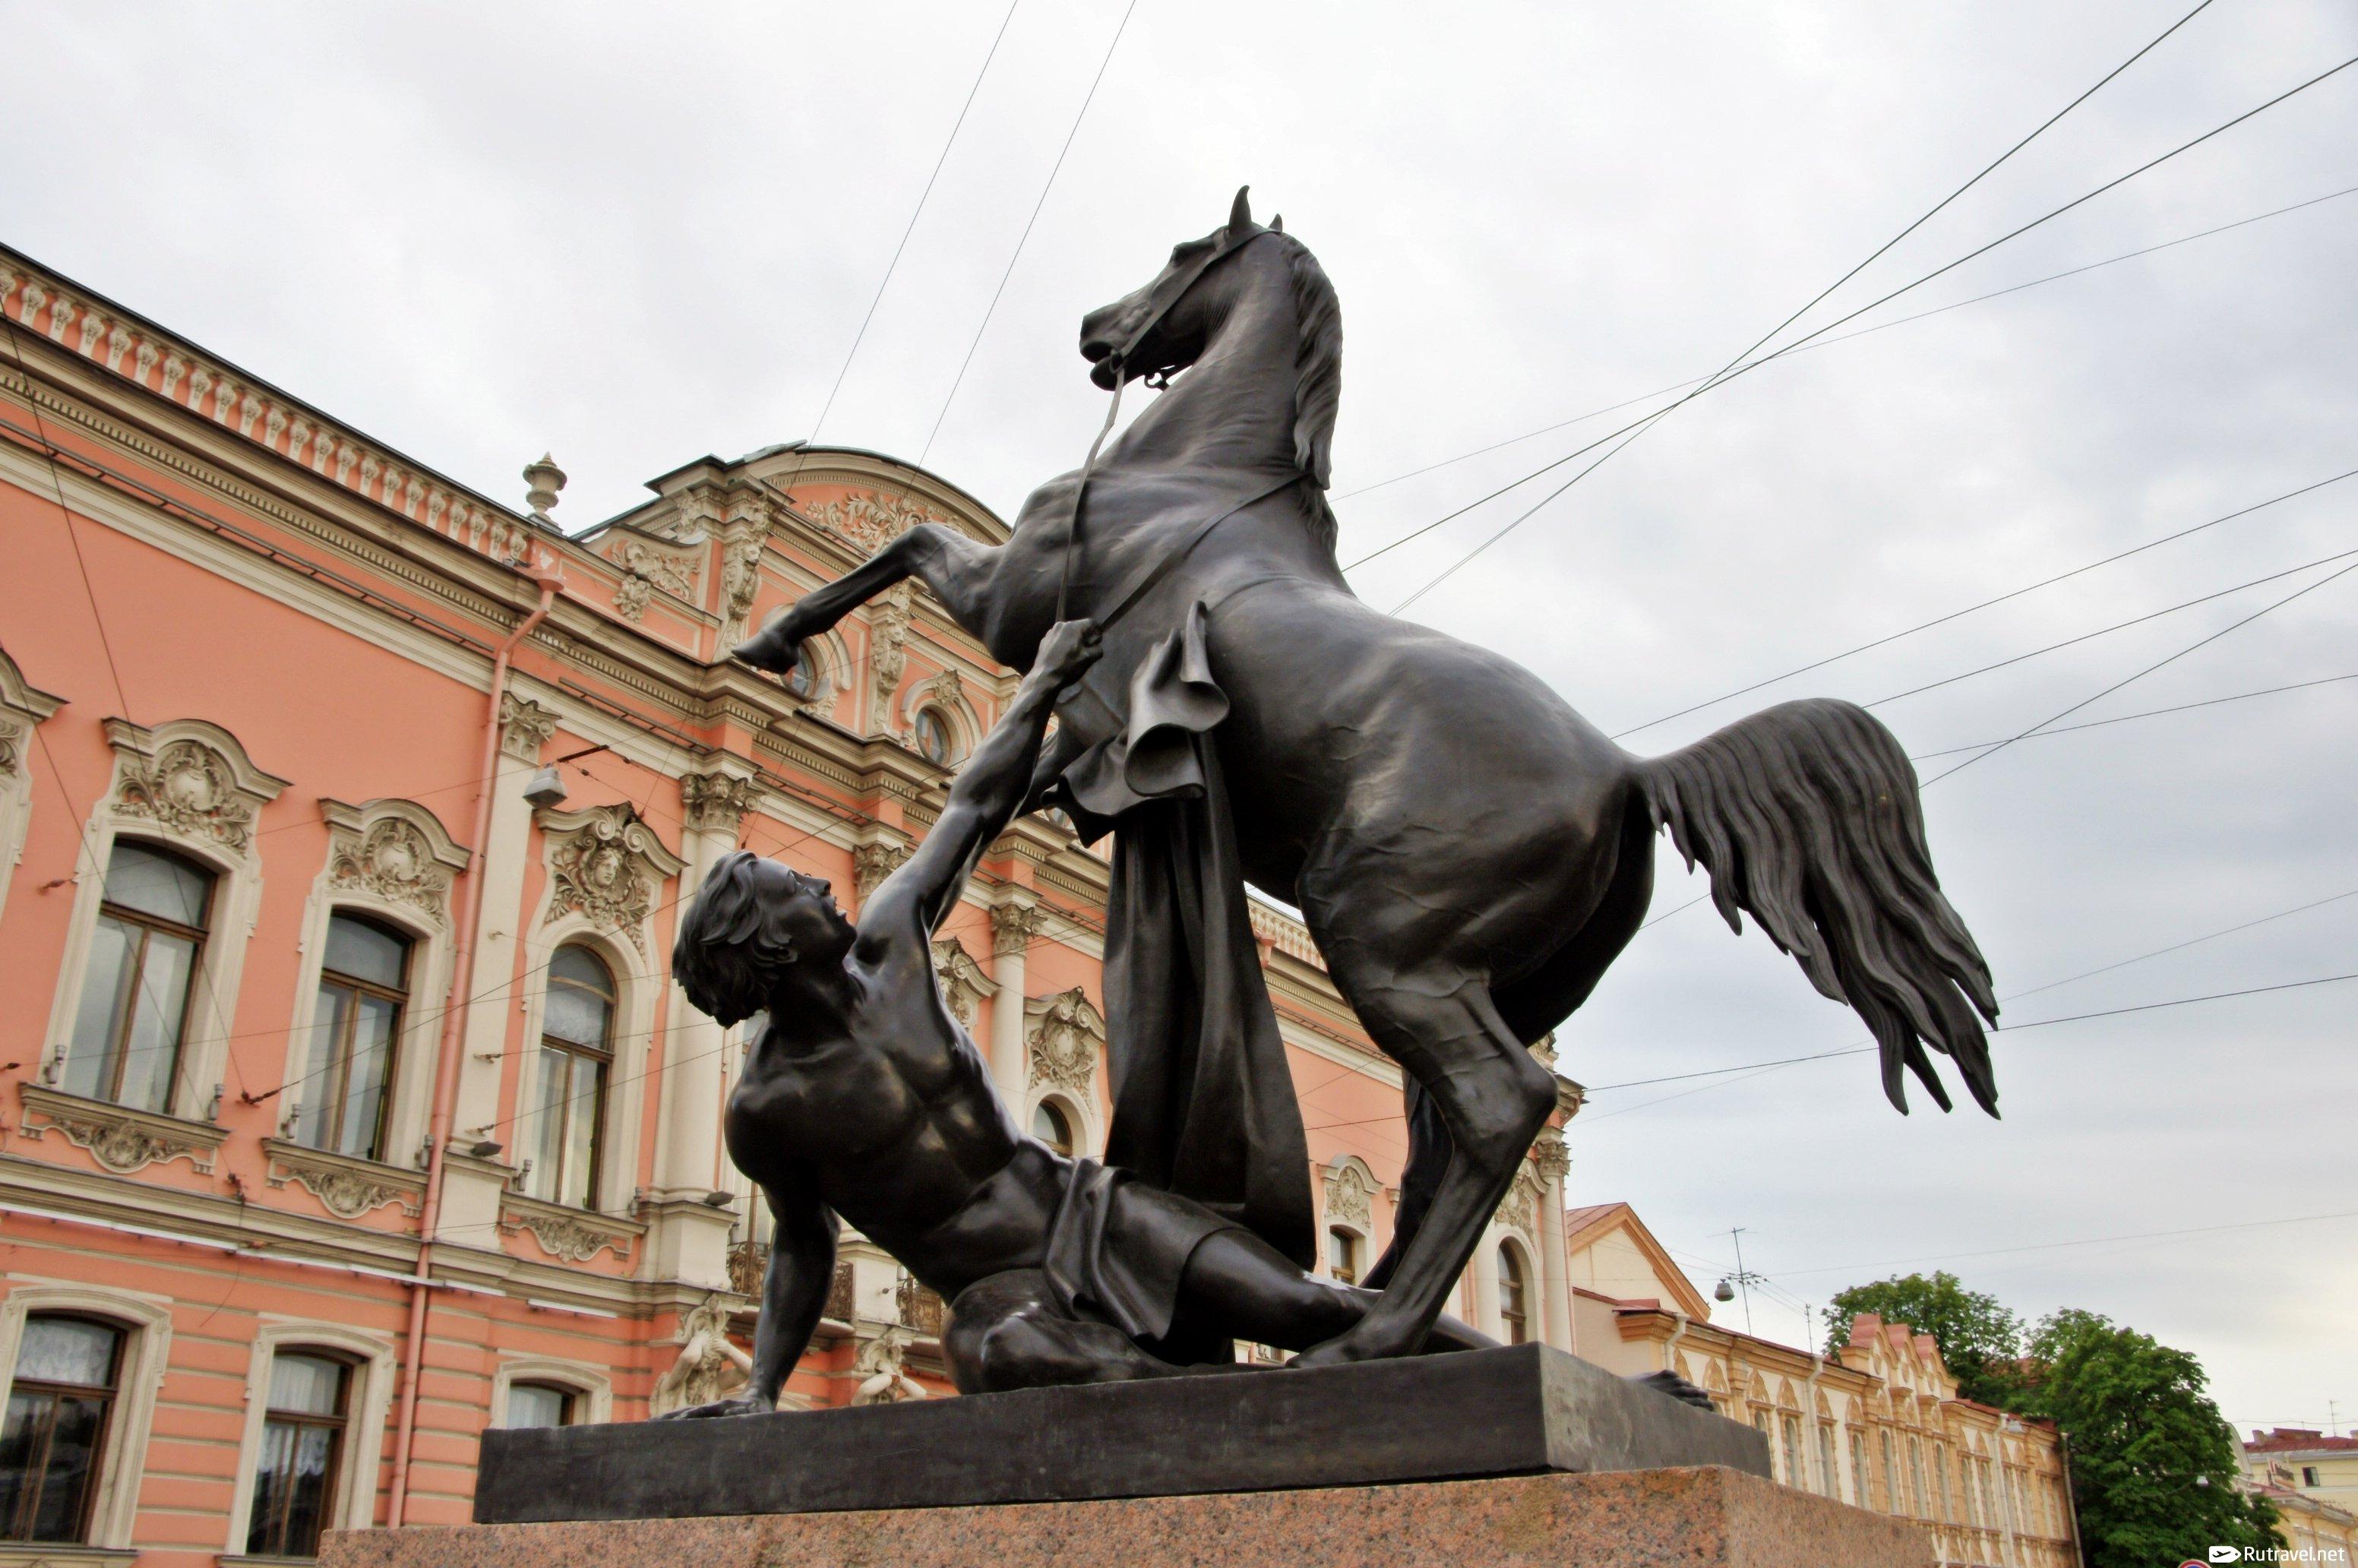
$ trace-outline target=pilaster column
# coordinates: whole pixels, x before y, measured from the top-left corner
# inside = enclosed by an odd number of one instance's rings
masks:
[[[670,1000],[654,1173],[657,1194],[699,1198],[713,1190],[718,1177],[725,1029],[690,1003],[675,982]],[[723,769],[686,774],[679,780],[683,820],[681,896],[675,912],[675,941],[690,911],[694,894],[717,861],[736,849],[744,816],[757,806],[763,793],[750,773]]]
[[[1037,904],[1012,901],[993,907],[989,914],[993,934],[993,980],[999,989],[992,1001],[990,1063],[994,1082],[1011,1108],[1020,1107],[1026,1085],[1025,1044],[1023,1035],[1027,947],[1044,922]]]
[[[1575,1350],[1564,1225],[1565,1183],[1570,1162],[1563,1134],[1557,1127],[1544,1127],[1535,1141],[1531,1159],[1542,1181],[1536,1239],[1541,1251],[1543,1342],[1570,1352]]]
[[[514,986],[533,808],[524,795],[527,770],[535,767],[560,719],[556,710],[510,691],[502,697],[499,770],[485,786],[492,792],[487,841],[471,847],[471,875],[481,879],[482,899],[473,957],[473,996],[468,999],[451,1141],[460,1152],[497,1136],[503,1076],[510,1064],[509,1033],[520,1013]],[[452,1162],[447,1168],[443,1224],[446,1229],[480,1226],[477,1235],[492,1235],[503,1167],[488,1159]],[[520,1156],[511,1148],[503,1156],[511,1163]]]

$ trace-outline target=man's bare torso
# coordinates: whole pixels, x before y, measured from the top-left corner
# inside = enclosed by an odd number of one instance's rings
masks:
[[[899,1258],[922,1281],[948,1297],[989,1274],[1039,1265],[1069,1164],[1019,1131],[993,1090],[982,1054],[942,1005],[923,945],[901,938],[858,943],[844,966],[859,992],[845,1037],[795,1043],[773,1022],[757,1036],[728,1110],[726,1128],[730,1155],[747,1174],[763,1184],[804,1184],[844,1219]]]

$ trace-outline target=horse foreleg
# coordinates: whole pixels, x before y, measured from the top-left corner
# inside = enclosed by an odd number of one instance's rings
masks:
[[[1421,1082],[1448,1131],[1451,1148],[1422,1224],[1406,1244],[1380,1296],[1358,1325],[1297,1357],[1298,1364],[1314,1366],[1413,1354],[1422,1346],[1535,1136],[1556,1104],[1553,1081],[1501,1020],[1482,981],[1470,974],[1400,975],[1379,986],[1346,988],[1379,1045]]]
[[[735,656],[762,668],[783,674],[795,668],[803,643],[829,630],[854,609],[910,577],[918,577],[963,628],[979,638],[987,614],[988,590],[997,550],[950,529],[929,524],[910,528],[845,576],[809,593],[732,651]]]

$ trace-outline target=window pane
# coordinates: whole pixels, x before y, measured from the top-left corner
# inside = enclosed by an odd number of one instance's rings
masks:
[[[246,1552],[254,1555],[278,1555],[283,1551],[282,1526],[293,1475],[297,1428],[283,1422],[267,1422],[265,1428],[259,1454]]]
[[[0,1425],[0,1539],[23,1539],[23,1511],[36,1500],[39,1476],[32,1472],[54,1400],[49,1394],[16,1390],[8,1399],[4,1425]]]
[[[602,995],[611,997],[613,991],[612,980],[604,965],[591,953],[580,946],[568,946],[559,950],[548,968],[551,979],[586,987]]]
[[[146,933],[145,956],[139,968],[118,1102],[128,1107],[161,1112],[170,1108],[170,1090],[178,1067],[185,1016],[197,950],[192,940],[158,931]]]
[[[73,1318],[31,1317],[26,1323],[16,1373],[16,1378],[111,1389],[114,1383],[116,1351],[122,1338],[121,1331],[106,1325]]]
[[[511,1428],[558,1427],[568,1424],[571,1397],[568,1391],[545,1385],[516,1382],[509,1390],[505,1425]]]
[[[97,921],[74,1032],[64,1069],[62,1086],[67,1092],[92,1098],[107,1098],[113,1092],[114,1053],[120,1039],[134,979],[141,929],[103,915]]]
[[[118,841],[112,850],[104,887],[105,902],[186,925],[202,927],[205,924],[213,877],[179,860],[127,841]]]
[[[346,1367],[341,1363],[326,1357],[300,1354],[280,1353],[274,1357],[268,1407],[272,1411],[330,1416],[341,1414]]]
[[[11,1397],[5,1447],[10,1463],[0,1488],[12,1496],[6,1525],[22,1541],[76,1543],[81,1540],[87,1502],[104,1424],[106,1402],[103,1399],[35,1394]],[[38,1453],[41,1426],[48,1426],[45,1462]]]
[[[535,1084],[530,1131],[532,1169],[525,1181],[528,1193],[535,1197],[554,1201],[560,1172],[563,1143],[562,1107],[568,1089],[570,1056],[568,1053],[544,1046],[540,1052]]]
[[[331,917],[323,961],[324,968],[394,989],[404,989],[409,942],[367,921],[346,915]]]
[[[330,1428],[307,1426],[299,1428],[294,1446],[294,1473],[290,1485],[285,1541],[280,1550],[283,1555],[304,1557],[316,1556],[329,1504],[328,1490],[340,1433]]]
[[[287,1089],[300,1105],[294,1130],[295,1141],[312,1147],[320,1147],[327,1139],[330,1111],[342,1093],[344,1079],[341,1058],[345,1029],[355,994],[342,985],[328,982],[320,985],[300,1084]]]
[[[546,1034],[563,1040],[603,1048],[607,1041],[610,1004],[597,994],[566,984],[552,984],[547,992],[543,1030]]]
[[[352,1037],[352,1055],[346,1070],[342,1128],[339,1152],[366,1160],[380,1158],[378,1125],[398,1021],[398,1004],[371,994],[358,997],[358,1013]]]
[[[1034,1108],[1031,1135],[1058,1153],[1069,1155],[1074,1152],[1074,1142],[1068,1123],[1059,1109],[1052,1104],[1044,1101]]]
[[[605,1075],[604,1064],[588,1057],[573,1055],[569,1104],[563,1108],[568,1134],[565,1155],[565,1189],[558,1201],[585,1208],[593,1206],[596,1141],[602,1121],[602,1100]]]

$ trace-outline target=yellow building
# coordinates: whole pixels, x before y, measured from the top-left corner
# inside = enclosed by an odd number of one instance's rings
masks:
[[[1710,1324],[1708,1304],[1625,1203],[1574,1209],[1567,1215],[1567,1263],[1574,1292],[1574,1337],[1578,1355],[1627,1376],[1672,1370],[1705,1390],[1721,1413],[1749,1423],[1767,1436],[1778,1481],[1925,1525],[1943,1568],[2071,1568],[2079,1562],[2066,1453],[2053,1426],[1961,1398],[1931,1337],[1866,1314],[1854,1319],[1848,1341],[1832,1357]]]
[[[2309,1561],[2349,1563],[2358,1560],[2358,1437],[2333,1436],[2313,1429],[2278,1427],[2267,1432],[2255,1431],[2241,1446],[2247,1487],[2277,1503],[2288,1547],[2309,1550]]]

